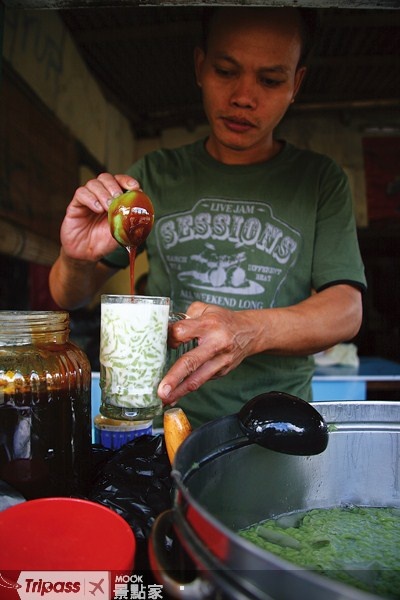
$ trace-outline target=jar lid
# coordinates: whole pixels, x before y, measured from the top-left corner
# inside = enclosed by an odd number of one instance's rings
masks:
[[[69,334],[69,313],[65,311],[4,311],[0,310],[0,346],[26,345],[43,341],[49,341],[49,337],[61,344],[60,337]]]

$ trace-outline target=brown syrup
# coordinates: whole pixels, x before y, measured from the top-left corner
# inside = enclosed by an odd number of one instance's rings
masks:
[[[130,293],[133,295],[135,291],[134,283],[135,279],[134,273],[136,256],[138,248],[143,245],[149,234],[152,228],[154,220],[154,210],[150,198],[144,193],[140,191],[124,193],[111,204],[109,212],[109,218],[111,234],[117,240],[119,244],[126,248],[129,254],[130,268]]]

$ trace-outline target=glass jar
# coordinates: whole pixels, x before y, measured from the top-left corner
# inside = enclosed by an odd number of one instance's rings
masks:
[[[85,353],[69,340],[69,314],[64,311],[0,311],[0,479],[5,481],[29,499],[50,496],[67,496],[84,493],[88,482],[91,448],[91,413],[90,396],[91,374],[90,363]]]

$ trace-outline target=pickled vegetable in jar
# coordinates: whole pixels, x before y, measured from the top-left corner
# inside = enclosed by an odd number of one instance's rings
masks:
[[[69,313],[64,311],[0,311],[0,480],[4,480],[28,499],[52,496],[68,496],[84,493],[88,483],[91,449],[91,402],[90,397],[91,375],[90,363],[85,353],[69,339]]]

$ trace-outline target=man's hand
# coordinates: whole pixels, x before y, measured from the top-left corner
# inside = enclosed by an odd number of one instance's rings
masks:
[[[225,375],[240,364],[248,356],[262,352],[283,356],[310,355],[352,338],[358,333],[362,318],[362,303],[360,290],[347,284],[337,284],[313,295],[299,304],[286,307],[240,311],[233,311],[216,306],[197,302],[193,303],[186,312],[191,319],[184,319],[170,326],[169,345],[173,347],[197,338],[198,346],[182,355],[170,369],[159,385],[158,393],[164,404],[172,404],[190,392],[194,391],[207,381]]]
[[[258,319],[263,311],[232,311],[216,306],[199,302],[194,302],[187,311],[187,315],[191,318],[179,321],[170,326],[169,345],[174,348],[185,342],[197,339],[197,346],[188,352],[183,354],[173,366],[160,384],[158,391],[160,398],[167,404],[173,403],[186,394],[197,389],[206,381],[225,375],[240,364],[245,357],[258,351],[256,344],[260,326]]]
[[[95,262],[116,248],[117,244],[111,235],[108,220],[108,208],[112,200],[126,190],[139,189],[141,185],[134,179],[126,175],[112,175],[108,173],[103,173],[96,178],[88,181],[85,186],[79,187],[76,191],[68,207],[61,229],[61,243],[63,247],[64,254],[71,259]]]
[[[108,219],[108,208],[113,198],[127,190],[140,189],[139,183],[134,179],[126,175],[112,175],[108,173],[102,173],[98,178],[88,181],[86,185],[77,189],[67,209],[61,228],[61,253],[52,267],[49,278],[50,291],[55,302],[61,307],[71,310],[89,303],[97,291],[116,271],[98,261],[104,256],[115,249],[118,245],[111,234]]]

